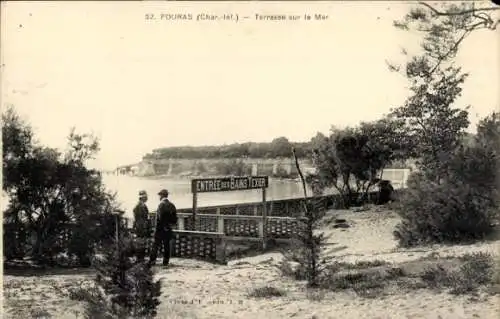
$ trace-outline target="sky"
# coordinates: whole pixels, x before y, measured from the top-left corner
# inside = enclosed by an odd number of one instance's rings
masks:
[[[142,156],[156,148],[183,145],[212,145],[251,141],[264,142],[283,135],[293,141],[307,141],[318,132],[328,133],[332,125],[342,127],[376,119],[403,103],[408,94],[406,81],[401,75],[388,70],[386,61],[402,61],[401,48],[416,48],[421,37],[392,27],[393,20],[402,18],[410,6],[396,2],[263,3],[109,2],[48,2],[2,2],[1,32],[2,86],[2,108],[12,104],[33,127],[40,142],[51,147],[64,148],[71,127],[82,133],[91,132],[101,139],[101,151],[92,166],[104,169],[139,162]],[[484,31],[472,35],[462,46],[457,61],[470,76],[464,85],[463,95],[457,102],[457,106],[471,105],[472,130],[478,119],[499,107],[499,81],[500,32]],[[198,14],[238,14],[240,21],[145,21],[145,13],[158,17],[162,14],[191,13],[195,19]],[[302,16],[307,13],[328,15],[328,19],[320,21],[256,21],[255,14],[296,14]],[[242,21],[243,15],[251,18]]]

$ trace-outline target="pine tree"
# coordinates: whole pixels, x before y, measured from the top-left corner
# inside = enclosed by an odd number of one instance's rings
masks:
[[[129,233],[121,226],[121,231],[112,245],[108,248],[103,256],[95,260],[95,267],[97,270],[97,275],[95,281],[95,287],[91,290],[87,290],[84,298],[87,302],[86,315],[89,318],[149,318],[154,318],[157,313],[157,308],[160,303],[159,298],[161,294],[161,280],[154,281],[152,269],[144,263],[138,263],[134,264],[132,257],[134,242]]]
[[[297,216],[298,230],[294,238],[293,250],[285,254],[285,262],[290,261],[298,263],[299,268],[295,270],[295,276],[297,279],[306,278],[309,287],[317,287],[319,284],[319,278],[329,259],[323,257],[322,248],[326,240],[324,233],[318,233],[317,230],[320,222],[325,215],[326,211],[326,200],[320,196],[322,192],[317,183],[313,179],[310,184],[312,188],[314,197],[310,198],[307,197],[306,186],[306,182],[300,169],[294,150],[292,150],[298,171],[303,183],[304,193],[304,216]]]

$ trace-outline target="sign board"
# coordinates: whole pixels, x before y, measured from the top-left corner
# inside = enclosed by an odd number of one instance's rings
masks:
[[[236,191],[256,189],[261,189],[268,188],[269,184],[268,176],[247,176],[243,177],[228,177],[218,178],[196,179],[192,180],[192,193],[214,192],[231,191]]]
[[[198,193],[222,192],[225,191],[237,191],[257,189],[262,189],[262,202],[263,206],[262,215],[263,223],[261,223],[262,242],[265,249],[266,243],[266,232],[267,214],[266,193],[266,189],[269,185],[269,180],[268,176],[251,176],[237,177],[231,176],[231,177],[196,179],[192,180],[191,188],[193,196],[193,206],[192,206],[194,229],[196,229],[197,221],[196,217],[198,204]]]

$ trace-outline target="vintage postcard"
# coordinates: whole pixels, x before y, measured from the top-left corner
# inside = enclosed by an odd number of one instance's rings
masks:
[[[499,188],[500,88],[500,6],[493,1],[219,1],[2,1],[1,6],[2,208],[3,250],[2,254],[3,318],[457,318],[498,318],[500,286]]]

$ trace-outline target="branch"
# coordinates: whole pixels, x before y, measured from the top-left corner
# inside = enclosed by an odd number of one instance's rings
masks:
[[[296,167],[299,175],[301,179],[303,188],[304,196],[304,200],[305,200],[304,204],[305,212],[308,213],[307,204],[307,192],[305,179],[299,165],[297,156],[296,155],[295,148],[292,147],[292,152],[295,162]]]
[[[465,39],[465,37],[471,33],[473,29],[467,29],[453,46],[453,47],[449,49],[447,53],[438,58],[438,60],[436,64],[433,68],[429,73],[429,74],[433,74],[436,69],[437,71],[437,69],[444,60],[449,57],[449,56],[452,52],[456,51],[461,42]]]
[[[419,4],[424,6],[431,10],[432,12],[438,16],[455,16],[484,11],[491,11],[500,10],[500,7],[493,7],[477,9],[473,8],[474,9],[465,10],[457,12],[442,12],[436,9],[432,6],[424,2],[419,2]]]
[[[298,171],[298,173],[301,179],[303,188],[304,196],[305,199],[307,199],[307,193],[305,179],[299,165],[297,156],[296,155],[295,148],[292,148],[292,152],[295,162],[296,167]]]

